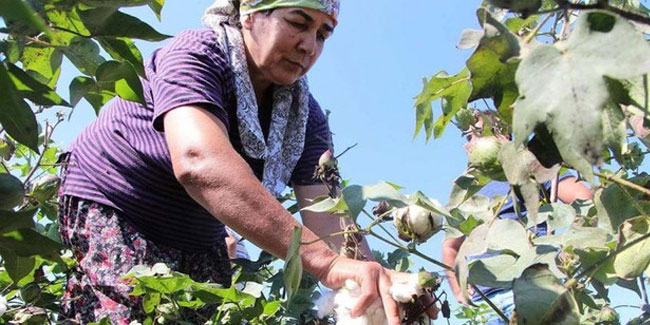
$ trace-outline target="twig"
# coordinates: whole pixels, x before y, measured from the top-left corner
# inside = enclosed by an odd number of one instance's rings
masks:
[[[528,44],[532,39],[534,39],[537,34],[546,23],[552,17],[552,13],[548,13],[542,21],[532,30],[530,34],[526,36],[526,37],[523,41],[524,44]]]
[[[497,207],[493,216],[489,221],[488,224],[488,228],[491,227],[494,222],[498,217],[503,206],[507,201],[510,194],[512,190],[512,188],[511,188],[506,195],[502,198]]]
[[[639,277],[641,285],[642,291],[642,297],[646,305],[648,305],[648,297],[643,274],[642,273],[640,277]]]
[[[650,196],[650,190],[639,185],[611,174],[606,174],[598,172],[594,172],[594,175],[601,177],[618,184],[622,185],[640,192],[646,195]]]
[[[347,152],[348,151],[352,149],[358,145],[358,143],[353,144],[355,145],[350,146],[347,148],[340,154],[336,156],[335,155],[335,159],[337,159]]]
[[[635,208],[641,215],[647,218],[649,217],[648,215],[645,211],[639,204],[635,198],[628,192],[626,188],[619,184],[615,185],[620,189]]]
[[[650,232],[645,234],[640,237],[635,239],[623,246],[617,249],[611,253],[597,261],[596,263],[592,264],[573,278],[567,282],[567,287],[571,287],[577,283],[576,279],[577,280],[583,277],[587,274],[593,271],[600,266],[605,262],[611,258],[619,254],[625,250],[641,242],[650,237]]]
[[[316,239],[306,242],[302,242],[299,244],[304,245],[310,245],[319,241],[338,236],[341,236],[347,234],[360,234],[364,235],[366,233],[364,230],[358,229],[358,230],[334,232]]]
[[[398,242],[398,241],[384,226],[379,223],[377,224],[394,242]],[[372,220],[374,221],[376,219],[372,217],[373,216],[363,209],[362,212]],[[366,229],[367,233],[370,233],[371,230],[370,227],[366,227],[368,228]]]

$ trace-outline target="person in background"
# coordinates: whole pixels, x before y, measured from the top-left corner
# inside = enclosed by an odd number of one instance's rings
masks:
[[[569,204],[578,199],[584,200],[593,198],[589,189],[574,177],[569,175],[564,175],[559,178],[557,186],[557,198],[563,202]],[[477,285],[476,287],[498,307],[502,310],[507,317],[511,317],[514,310],[514,297],[511,289],[486,287]],[[442,261],[447,265],[454,266],[460,248],[465,239],[464,237],[445,239],[442,245]],[[508,195],[511,185],[507,182],[493,180],[482,188],[477,194],[486,196],[492,199],[498,196]],[[447,270],[448,282],[453,293],[459,303],[466,305],[469,304],[465,299],[456,276],[455,272]],[[518,220],[512,196],[510,196],[498,213],[498,218]],[[482,133],[483,123],[483,118],[479,118],[466,134],[468,143],[472,142]],[[535,229],[537,237],[547,235],[547,228],[546,223],[541,223]],[[475,291],[469,289],[472,302],[476,304],[484,303],[482,297]],[[497,316],[488,320],[487,324],[494,325],[509,324]],[[488,254],[479,256],[466,256],[467,260],[490,256]],[[546,191],[550,191],[552,184],[548,182],[542,185]],[[518,203],[522,210],[521,213],[525,215],[526,211],[522,201]],[[493,117],[488,114],[486,118],[494,123]],[[476,116],[482,116],[477,111]],[[466,150],[470,147],[465,145]]]
[[[330,193],[312,174],[320,156],[331,147],[331,136],[326,118],[310,91],[305,75],[318,59],[337,24],[339,0],[218,0],[206,10],[202,20],[207,28],[182,32],[153,54],[144,67],[148,78],[141,80],[145,97],[143,104],[116,99],[80,134],[67,151],[59,200],[60,233],[64,244],[71,248],[78,263],[68,280],[61,315],[81,323],[95,322],[107,316],[115,324],[125,324],[145,318],[139,298],[130,296],[131,287],[122,277],[135,265],[165,263],[173,270],[185,273],[195,280],[230,285],[232,271],[225,242],[227,225],[252,243],[280,258],[285,258],[294,228],[302,228],[302,242],[314,242],[300,247],[299,253],[304,269],[330,288],[340,288],[349,279],[361,285],[362,297],[351,313],[356,317],[380,298],[390,324],[400,324],[398,306],[389,293],[393,278],[404,275],[384,268],[376,262],[362,262],[340,256],[319,238],[341,230],[338,217],[306,211],[302,213],[304,227],[275,199],[288,185],[292,186],[301,207],[308,206],[313,198]],[[327,241],[340,248],[342,238],[333,236]]]
[[[230,228],[226,226],[226,234],[225,241],[227,249],[229,259],[242,259],[251,260],[247,249],[243,242],[244,239]]]

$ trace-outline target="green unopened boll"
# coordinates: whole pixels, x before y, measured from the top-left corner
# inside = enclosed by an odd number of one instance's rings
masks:
[[[503,169],[498,159],[499,152],[505,140],[501,140],[494,136],[487,136],[485,137],[475,138],[466,145],[467,156],[471,167],[473,167],[477,169],[487,176],[494,180],[502,181],[506,180]]]

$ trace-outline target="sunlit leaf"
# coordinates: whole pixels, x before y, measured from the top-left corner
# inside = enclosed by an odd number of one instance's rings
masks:
[[[145,103],[142,85],[138,76],[135,70],[131,64],[127,62],[108,61],[100,65],[97,70],[96,77],[98,86],[103,90],[113,90],[117,95],[126,100],[142,103]]]
[[[291,237],[290,245],[287,251],[287,254],[285,259],[284,274],[285,285],[287,296],[287,301],[290,301],[296,294],[298,290],[302,276],[303,269],[301,257],[299,252],[301,244],[302,228],[298,227],[295,227]]]
[[[39,105],[57,105],[68,106],[70,105],[57,94],[47,85],[43,84],[16,66],[10,63],[6,63],[5,65],[8,71],[16,89],[19,95]]]
[[[633,190],[622,187],[616,184],[610,184],[603,190],[596,191],[594,198],[594,202],[598,212],[599,224],[604,228],[612,232],[616,232],[619,226],[627,220],[641,215],[650,213],[650,200],[641,193]],[[650,185],[650,176],[644,175],[629,178],[630,182],[646,187]],[[641,208],[642,211],[637,210]]]
[[[432,109],[431,102],[443,98],[448,102],[446,109],[448,114],[440,121],[438,134],[441,135],[444,129],[443,125],[446,125],[460,108],[467,105],[468,94],[471,89],[469,82],[469,74],[466,69],[454,76],[449,76],[443,71],[435,75],[429,80],[424,80],[423,90],[416,98],[415,106],[416,110],[416,126],[413,138],[415,138],[424,126],[427,140],[433,135],[434,129],[434,115]]]
[[[116,10],[110,7],[97,8],[79,11],[79,15],[84,24],[90,31],[93,36],[127,37],[151,41],[160,41],[170,37],[170,36],[162,34],[158,32],[150,26],[139,19]]]
[[[69,87],[70,91],[70,101],[73,106],[76,106],[81,99],[84,98],[89,102],[94,109],[96,114],[98,115],[102,107],[116,95],[113,91],[101,89],[94,79],[80,76],[73,79]]]
[[[633,279],[641,275],[643,271],[647,268],[650,263],[650,239],[645,239],[638,243],[617,254],[614,258],[614,267],[618,276],[624,279]],[[630,219],[623,223],[619,228],[619,237],[618,244],[620,248],[650,232],[650,218],[644,216]]]
[[[48,29],[43,20],[34,10],[29,4],[28,1],[18,0],[4,0],[0,2],[0,15],[6,20],[16,20],[26,24],[48,35],[52,32]]]
[[[524,59],[517,70],[516,77],[521,96],[516,103],[513,125],[516,144],[524,143],[538,124],[544,124],[551,134],[564,160],[579,171],[588,181],[593,182],[592,164],[601,162],[602,149],[604,141],[602,122],[602,113],[610,98],[604,76],[620,79],[630,78],[642,75],[650,71],[650,46],[631,24],[620,18],[608,13],[591,11],[583,13],[576,23],[576,27],[567,42],[560,42],[553,45],[540,45],[533,49]]]
[[[476,50],[467,61],[467,66],[471,74],[472,93],[469,99],[471,101],[482,98],[489,98],[493,100],[503,120],[508,124],[512,118],[512,105],[518,97],[518,90],[513,78],[520,62],[514,59],[520,54],[519,39],[497,20],[485,9],[478,9],[477,15],[484,18],[483,26],[485,33]]]
[[[144,69],[142,56],[140,52],[133,42],[128,38],[121,38],[99,37],[98,39],[101,45],[112,58],[119,61],[126,61],[132,64],[139,76],[146,79],[146,77]]]

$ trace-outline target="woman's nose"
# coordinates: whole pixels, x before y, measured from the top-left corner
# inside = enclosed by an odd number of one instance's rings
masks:
[[[305,34],[301,39],[299,44],[298,45],[298,49],[302,52],[309,56],[313,56],[315,54],[317,47],[317,36],[310,33],[305,33]]]

